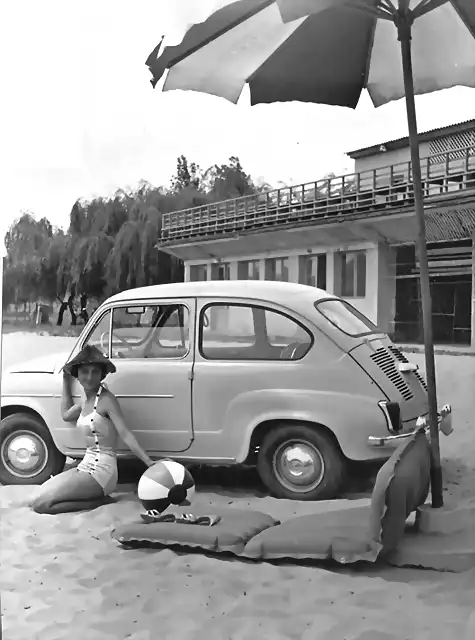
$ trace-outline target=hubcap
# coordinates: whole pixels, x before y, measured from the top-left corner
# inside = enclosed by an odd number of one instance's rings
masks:
[[[7,437],[2,444],[1,453],[1,459],[4,465],[11,474],[20,478],[33,478],[43,471],[48,461],[48,451],[45,443],[36,433],[26,430],[21,430],[14,433]]]
[[[296,441],[291,443],[289,441],[282,444],[276,451],[273,458],[273,464],[274,470],[281,484],[286,488],[294,492],[301,493],[306,493],[317,487],[320,483],[323,477],[325,469],[324,465],[324,461],[318,449],[309,443]]]

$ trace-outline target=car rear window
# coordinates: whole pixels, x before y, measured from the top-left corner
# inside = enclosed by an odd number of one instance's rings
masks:
[[[374,324],[363,314],[346,301],[337,299],[326,299],[315,302],[316,309],[333,325],[346,334],[353,337],[360,337],[366,335],[380,332],[377,326]]]

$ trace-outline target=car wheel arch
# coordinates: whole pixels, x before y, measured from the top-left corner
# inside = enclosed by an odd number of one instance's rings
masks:
[[[2,420],[12,415],[19,414],[27,414],[41,421],[43,425],[47,427],[47,425],[44,419],[40,413],[34,409],[28,406],[22,405],[9,405],[1,408],[1,418]]]
[[[342,450],[337,437],[333,430],[327,426],[321,423],[300,419],[274,418],[273,419],[265,420],[256,425],[252,431],[250,439],[247,457],[244,464],[254,465],[257,460],[257,451],[264,438],[267,433],[276,428],[283,425],[290,426],[306,426],[326,433],[333,441],[343,458],[346,458]]]
[[[10,405],[1,408],[0,420],[2,420],[8,417],[18,414],[25,414],[39,420],[42,424],[49,432],[52,438],[54,443],[58,450],[64,453],[64,450],[61,449],[55,435],[51,430],[48,425],[41,413],[32,407],[27,405]]]

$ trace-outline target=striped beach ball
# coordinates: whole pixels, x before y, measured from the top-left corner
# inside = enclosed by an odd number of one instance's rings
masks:
[[[181,464],[172,460],[165,459],[159,461],[147,469],[141,477],[138,484],[138,496],[142,504],[146,510],[155,510],[161,513],[171,505],[190,504],[195,491],[195,486],[193,478],[189,471]]]

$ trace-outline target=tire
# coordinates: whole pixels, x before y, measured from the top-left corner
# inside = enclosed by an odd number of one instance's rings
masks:
[[[16,413],[1,420],[0,427],[0,483],[8,485],[20,485],[41,484],[54,475],[58,474],[63,470],[66,458],[57,448],[48,429],[40,419],[27,413]],[[22,460],[17,459],[9,448],[16,445],[26,451],[36,452],[36,456],[24,455]]]
[[[345,461],[334,439],[317,426],[295,425],[283,423],[266,434],[259,448],[257,468],[261,479],[273,496],[280,498],[304,501],[312,501],[330,499],[336,497],[343,481],[345,469]],[[315,473],[306,480],[300,474],[303,472],[294,466],[293,471],[287,467],[286,471],[283,464],[286,449],[293,446],[303,448],[307,454],[307,458],[315,461]]]

